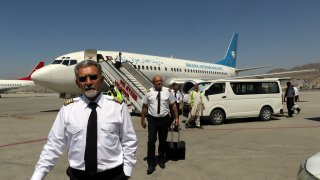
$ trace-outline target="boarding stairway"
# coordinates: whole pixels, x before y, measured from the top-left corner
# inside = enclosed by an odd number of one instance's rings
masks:
[[[112,61],[103,61],[100,62],[105,79],[104,81],[108,87],[113,84],[122,92],[125,102],[126,102],[130,112],[135,113],[141,113],[142,107],[142,98],[146,93],[153,85],[150,79],[145,76],[139,69],[134,68],[131,62],[122,62],[120,68],[116,68]]]

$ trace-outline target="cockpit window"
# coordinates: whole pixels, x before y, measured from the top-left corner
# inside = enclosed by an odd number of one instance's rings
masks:
[[[54,60],[52,64],[61,64],[62,60]]]
[[[70,60],[70,65],[72,65],[77,64],[77,60]]]
[[[65,60],[61,63],[64,65],[67,65],[68,67],[69,63],[69,60]]]
[[[62,64],[67,66],[71,66],[72,65],[77,64],[77,60],[55,60],[51,63],[54,64]]]

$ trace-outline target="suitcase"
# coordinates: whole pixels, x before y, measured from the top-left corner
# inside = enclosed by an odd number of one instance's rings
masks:
[[[180,130],[178,130],[178,141],[176,142],[173,141],[173,135],[174,123],[171,128],[171,141],[167,141],[166,144],[166,159],[168,160],[172,160],[176,161],[179,160],[183,160],[185,159],[186,149],[186,145],[185,141],[180,141]]]

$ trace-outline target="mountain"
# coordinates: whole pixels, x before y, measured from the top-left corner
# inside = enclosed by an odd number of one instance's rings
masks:
[[[293,78],[293,82],[296,84],[298,84],[304,88],[312,89],[316,88],[320,88],[320,63],[309,63],[311,64],[307,64],[299,66],[294,67],[289,69],[279,68],[268,71],[267,73],[271,73],[287,71],[293,71],[310,69],[314,69],[317,71],[302,73],[297,73],[282,75],[277,76],[280,77],[289,77]]]

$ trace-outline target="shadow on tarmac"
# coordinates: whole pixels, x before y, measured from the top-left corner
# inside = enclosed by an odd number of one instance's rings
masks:
[[[55,109],[57,110],[52,110],[40,111],[41,112],[59,112],[60,109]]]
[[[314,117],[312,118],[304,118],[308,120],[316,121],[320,122],[320,117]]]

